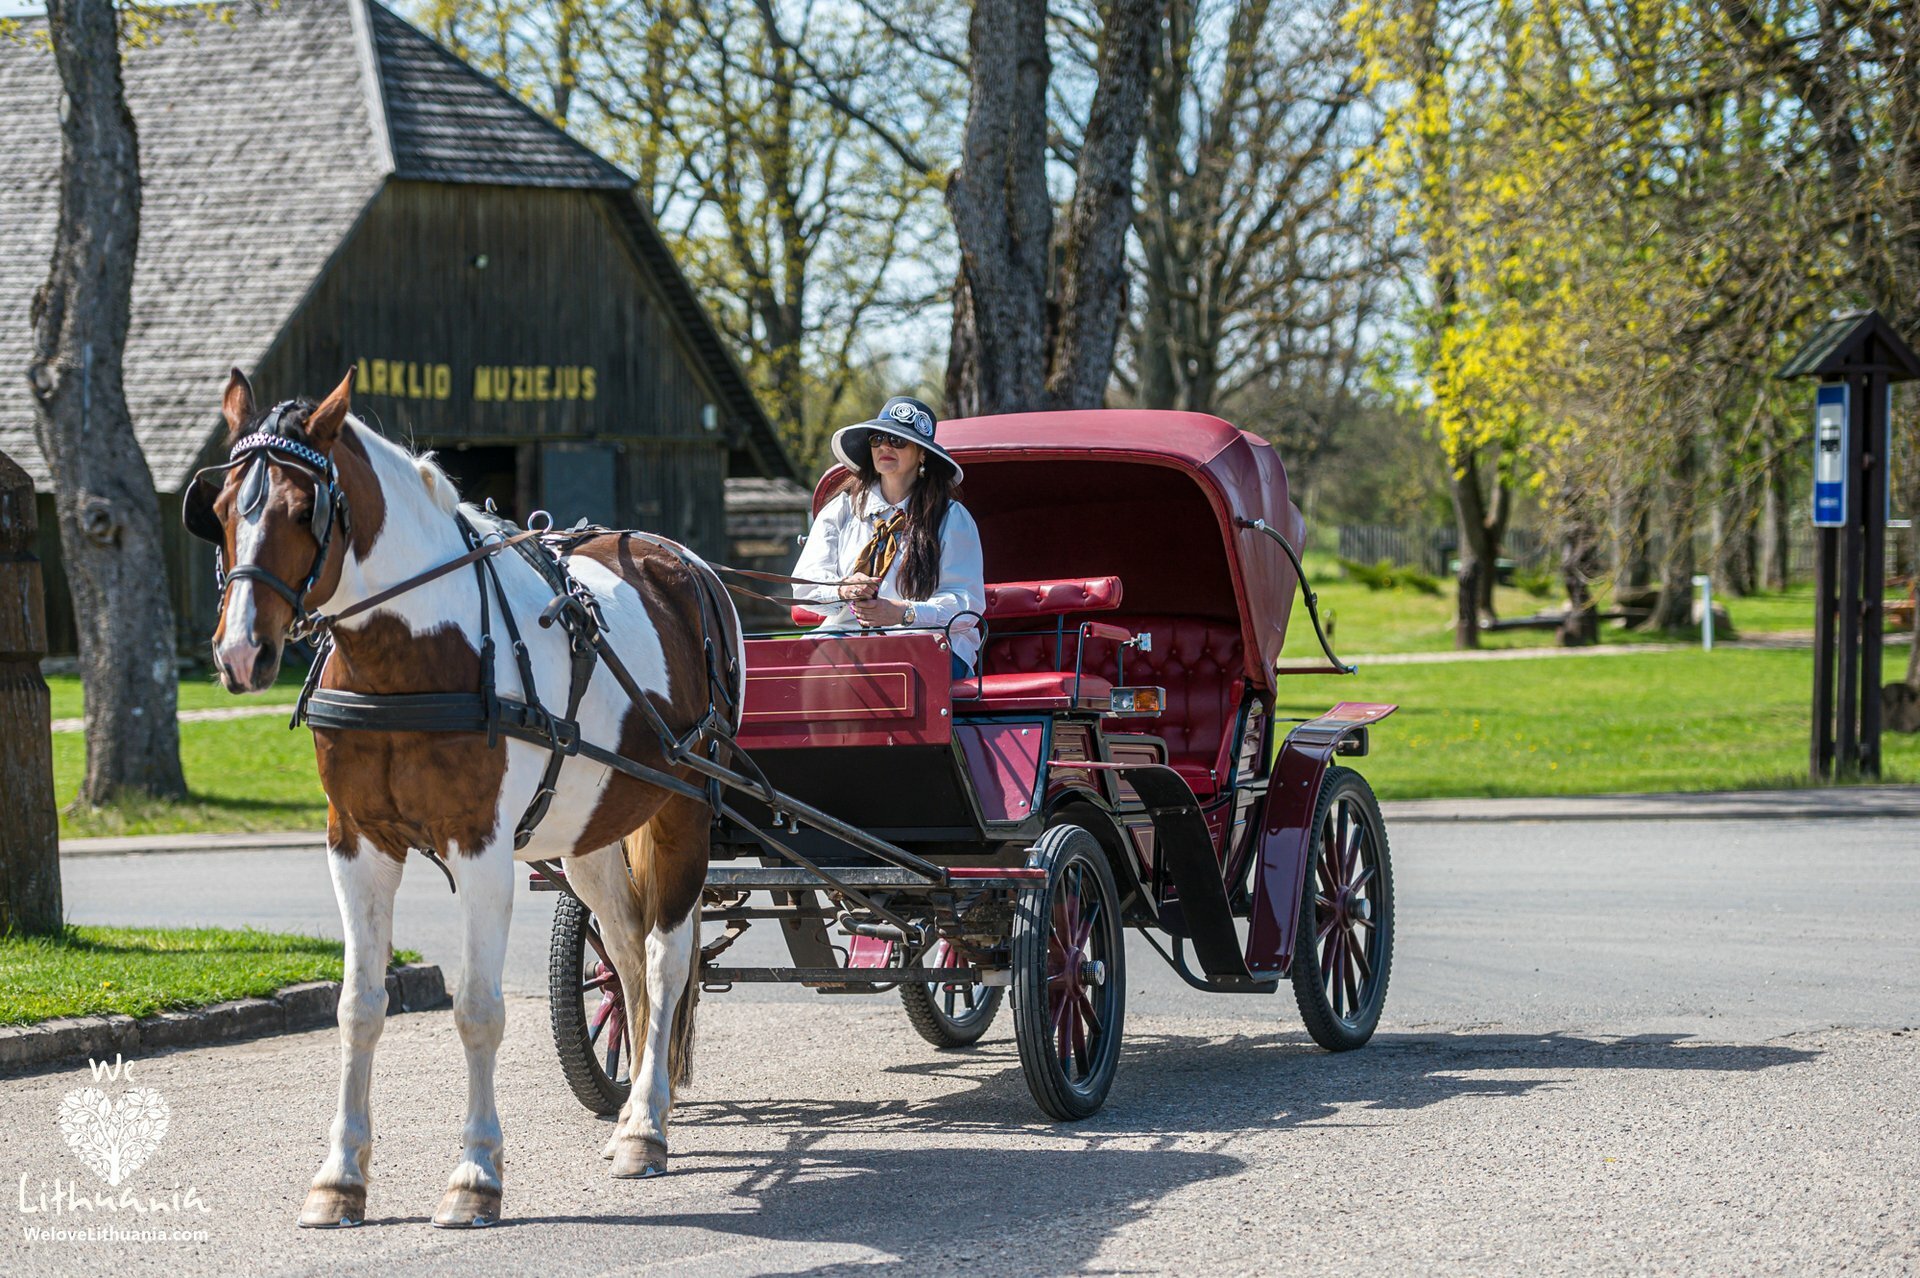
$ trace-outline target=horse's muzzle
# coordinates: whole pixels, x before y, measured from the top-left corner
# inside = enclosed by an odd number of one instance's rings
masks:
[[[215,648],[215,664],[223,687],[230,693],[239,694],[263,691],[274,683],[281,659],[281,644],[277,642],[268,644],[258,643],[250,637],[246,640],[225,642]]]

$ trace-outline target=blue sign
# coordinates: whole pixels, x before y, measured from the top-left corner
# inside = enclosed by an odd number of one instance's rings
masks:
[[[1847,463],[1850,422],[1848,386],[1843,383],[1822,384],[1817,391],[1814,443],[1812,524],[1817,527],[1845,527],[1850,505],[1848,494],[1849,476]]]

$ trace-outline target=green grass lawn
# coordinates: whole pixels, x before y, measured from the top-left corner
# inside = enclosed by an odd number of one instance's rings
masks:
[[[1453,582],[1442,579],[1440,595],[1431,595],[1409,588],[1374,590],[1344,578],[1331,558],[1311,554],[1305,561],[1324,616],[1333,616],[1333,645],[1337,654],[1445,651],[1453,649]],[[1735,598],[1715,597],[1733,622],[1736,633],[1810,632],[1813,627],[1813,589],[1808,583],[1782,591]],[[1495,607],[1502,618],[1520,618],[1560,605],[1559,595],[1541,598],[1511,587],[1496,587]],[[1490,649],[1554,646],[1552,630],[1517,630],[1483,633],[1481,646]],[[1602,627],[1603,643],[1686,642],[1695,637],[1690,633],[1675,635],[1645,634],[1612,623]],[[1314,650],[1312,633],[1303,600],[1297,600],[1290,627],[1289,660]]]
[[[283,670],[274,686],[266,691],[243,698],[229,693],[219,686],[211,673],[183,675],[178,686],[177,701],[179,710],[191,710],[238,707],[253,703],[291,704],[297,697],[304,669]],[[46,676],[51,695],[51,718],[80,718],[84,712],[84,701],[80,676],[68,674]]]
[[[0,936],[0,1025],[30,1024],[56,1017],[118,1013],[137,1017],[202,1006],[237,998],[266,996],[288,985],[311,980],[339,980],[342,972],[342,945],[332,940],[251,930],[134,928],[70,926],[54,937]],[[418,961],[417,952],[397,951],[395,963]]]
[[[1403,709],[1373,731],[1373,754],[1358,763],[1383,799],[1759,788],[1806,784],[1812,671],[1810,650],[1721,650],[1368,667],[1351,677],[1297,677],[1281,681],[1279,715],[1309,716],[1340,700],[1395,702]],[[1920,737],[1889,733],[1884,737],[1885,781],[1920,782]],[[1886,679],[1900,678],[1907,654],[1897,649],[1886,657]]]
[[[307,729],[289,730],[283,716],[181,724],[182,763],[192,796],[188,803],[126,802],[79,814],[67,810],[84,774],[85,744],[81,733],[55,733],[53,739],[56,794],[61,802],[60,829],[64,837],[181,833],[196,831],[318,830],[325,826],[326,802],[317,775],[311,736]]]

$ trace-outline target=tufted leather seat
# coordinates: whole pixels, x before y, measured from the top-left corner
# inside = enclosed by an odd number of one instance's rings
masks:
[[[1166,742],[1170,763],[1203,799],[1218,792],[1231,767],[1231,737],[1245,689],[1243,645],[1239,628],[1230,622],[1153,615],[1133,616],[1121,612],[1105,618],[1135,633],[1152,633],[1152,651],[1127,650],[1124,674],[1127,685],[1158,685],[1166,688],[1167,702],[1161,716],[1113,720],[1113,730],[1159,736]],[[987,676],[1055,670],[1056,641],[1052,632],[1008,635],[1000,631],[987,647]],[[1119,678],[1117,645],[1109,641],[1089,640],[1083,669],[1109,679]],[[1070,675],[1074,643],[1069,633],[1065,653]]]
[[[953,683],[951,694],[955,711],[963,713],[970,708],[987,711],[1070,709],[1104,709],[1109,703],[1112,686],[1110,680],[1085,672],[1077,681],[1072,671],[1058,672],[1048,671],[993,673]]]

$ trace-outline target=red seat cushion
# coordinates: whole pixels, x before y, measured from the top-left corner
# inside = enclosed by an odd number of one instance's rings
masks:
[[[956,712],[990,712],[1010,710],[1042,710],[1076,708],[1104,708],[1108,703],[1112,686],[1109,680],[1088,673],[1078,680],[1078,700],[1073,672],[1038,671],[992,674],[953,683],[951,695]]]
[[[1217,793],[1220,787],[1219,781],[1214,768],[1203,764],[1175,759],[1169,765],[1186,780],[1196,796],[1200,798],[1207,798]]]

